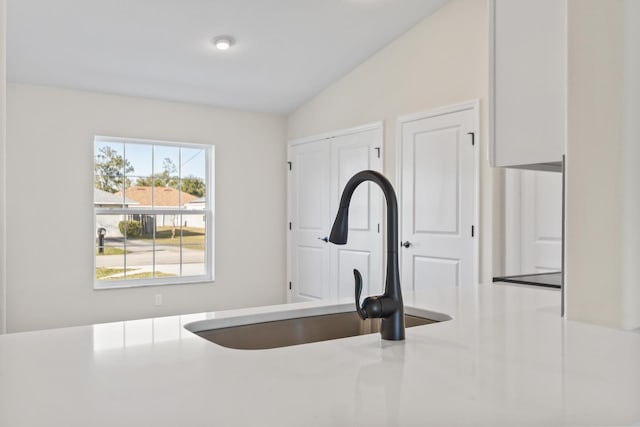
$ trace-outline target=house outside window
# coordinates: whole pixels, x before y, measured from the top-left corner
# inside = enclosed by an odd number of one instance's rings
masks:
[[[95,265],[94,288],[99,289],[213,281],[213,182],[214,146],[207,145],[97,136],[94,139],[94,179]]]

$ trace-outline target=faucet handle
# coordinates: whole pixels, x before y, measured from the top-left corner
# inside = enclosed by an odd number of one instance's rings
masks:
[[[360,305],[360,300],[362,289],[362,277],[360,272],[356,269],[353,270],[355,281],[355,300],[356,310],[361,319],[365,319],[368,317],[365,311]]]

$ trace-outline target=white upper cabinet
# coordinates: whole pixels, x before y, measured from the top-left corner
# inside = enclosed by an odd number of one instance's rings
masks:
[[[549,168],[549,163],[561,162],[565,150],[566,128],[566,113],[567,23],[566,0],[490,0],[490,53],[490,132],[489,159],[492,167],[521,167],[533,169]]]

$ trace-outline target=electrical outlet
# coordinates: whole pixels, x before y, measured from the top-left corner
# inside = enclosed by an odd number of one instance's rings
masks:
[[[154,298],[154,305],[157,306],[161,306],[162,304],[162,294],[156,294]]]

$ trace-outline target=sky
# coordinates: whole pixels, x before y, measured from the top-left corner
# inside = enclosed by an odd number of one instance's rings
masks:
[[[193,176],[201,178],[205,181],[206,161],[206,154],[204,149],[150,144],[130,143],[125,144],[120,141],[110,141],[103,139],[95,141],[95,153],[98,153],[101,147],[109,146],[114,150],[125,157],[134,168],[134,172],[127,175],[130,177],[148,177],[155,173],[160,173],[164,170],[163,165],[166,158],[169,158],[178,169],[176,176],[179,172],[182,177]]]

